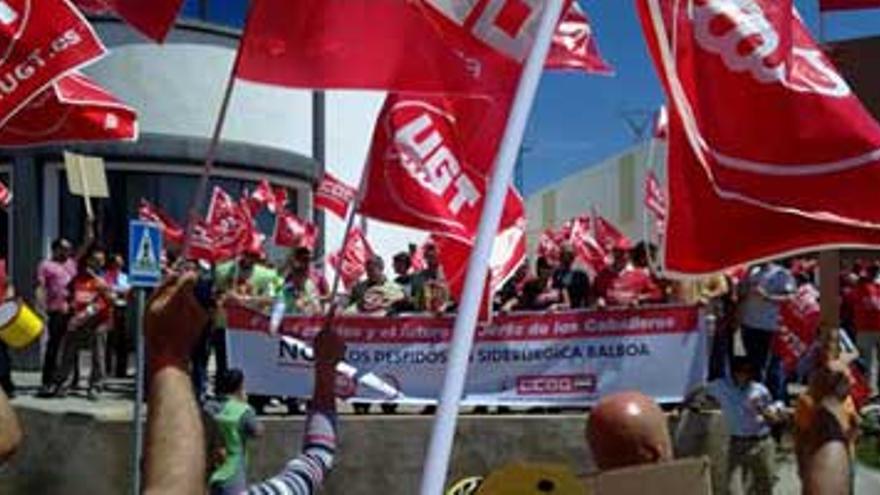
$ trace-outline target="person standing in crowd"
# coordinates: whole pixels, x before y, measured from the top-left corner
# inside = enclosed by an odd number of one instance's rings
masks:
[[[206,445],[223,445],[215,441],[206,441],[206,432],[217,431],[203,424],[187,373],[189,357],[209,316],[194,296],[196,275],[191,274],[170,278],[156,292],[150,301],[145,319],[145,335],[148,360],[147,368],[149,381],[147,432],[145,444],[144,495],[189,495],[206,493],[206,474],[214,465],[206,460]],[[315,384],[302,453],[289,461],[278,475],[248,489],[248,495],[283,493],[289,495],[314,495],[321,488],[324,479],[332,466],[336,444],[336,422],[335,367],[345,354],[345,344],[331,328],[327,327],[317,336],[315,344]],[[224,451],[210,451],[211,458],[222,463]]]
[[[611,255],[612,259],[610,264],[599,272],[594,281],[592,304],[602,307],[609,304],[610,295],[614,283],[620,275],[629,265],[629,252],[631,248],[629,241],[622,239],[618,244],[613,247]]]
[[[869,382],[874,396],[880,393],[880,354],[880,267],[875,263],[867,267],[853,291],[853,319],[855,334],[855,339],[859,353],[865,363]]]
[[[416,306],[414,296],[414,282],[415,276],[411,273],[411,258],[409,252],[399,252],[393,258],[393,263],[392,267],[395,274],[394,282],[403,290],[405,297],[401,301],[396,304],[394,309],[395,313],[401,313],[412,312],[416,310]]]
[[[736,356],[731,359],[730,376],[717,379],[709,383],[706,392],[718,402],[729,431],[728,478],[727,493],[736,493],[736,486],[750,484],[749,488],[742,492],[755,495],[772,495],[776,477],[775,454],[775,444],[771,436],[771,426],[785,422],[784,406],[780,403],[773,401],[769,391],[764,385],[756,381],[756,371],[751,360],[743,356]]]
[[[413,296],[417,310],[438,313],[445,311],[450,303],[449,289],[440,265],[438,247],[431,243],[426,243],[423,247],[422,252],[426,268],[415,275],[412,280],[413,288]]]
[[[517,269],[512,277],[502,286],[501,290],[496,293],[494,303],[495,311],[508,312],[519,306],[523,291],[524,286],[529,279],[529,263],[526,259]]]
[[[575,309],[583,308],[587,306],[590,287],[590,282],[588,274],[583,270],[574,268],[574,264],[576,257],[574,247],[569,243],[564,243],[561,248],[559,264],[552,276],[552,285],[554,289],[565,291],[569,301],[570,308]]]
[[[353,312],[381,316],[387,315],[394,305],[404,299],[405,295],[400,286],[386,277],[384,273],[384,263],[381,257],[373,256],[366,262],[366,279],[353,287],[351,292],[348,311]]]
[[[106,368],[109,374],[115,369],[114,375],[118,378],[127,378],[128,368],[129,342],[130,342],[126,321],[128,302],[131,290],[125,270],[125,262],[123,256],[119,254],[112,255],[103,274],[104,281],[111,287],[114,297],[114,320],[112,330],[108,336],[108,351],[106,355]]]
[[[758,374],[759,381],[767,384],[774,398],[784,399],[784,381],[777,378],[782,374],[780,369],[774,369],[771,377],[771,343],[774,335],[779,331],[781,323],[781,306],[791,299],[797,290],[796,282],[790,271],[778,263],[770,262],[754,268],[747,278],[741,290],[744,294],[741,299],[740,316],[742,341],[747,355]],[[781,363],[776,360],[778,365],[773,368],[781,368]]]
[[[106,262],[104,250],[96,246],[92,246],[87,255],[79,263],[77,274],[70,283],[70,305],[72,309],[72,316],[62,342],[62,352],[61,365],[49,392],[50,396],[65,396],[67,383],[77,364],[79,350],[88,346],[91,351],[91,370],[89,379],[88,398],[96,401],[103,390],[103,383],[106,375],[105,362],[107,335],[113,324],[114,298],[113,289],[100,277]]]
[[[247,402],[244,385],[244,373],[238,369],[230,369],[217,376],[215,386],[216,400],[209,400],[205,405],[205,411],[214,421],[223,440],[224,459],[210,476],[210,495],[237,495],[245,491],[247,486],[247,468],[248,464],[247,441],[262,435],[264,430],[254,410]]]
[[[229,302],[245,305],[256,309],[268,311],[274,303],[282,283],[282,279],[277,272],[261,263],[263,254],[258,248],[250,247],[242,253],[239,259],[220,264],[216,267],[214,276],[216,300],[218,305],[216,326],[212,336],[212,346],[214,350],[217,364],[217,372],[224,372],[228,367],[228,359],[226,345],[226,321],[224,309],[224,305]]]
[[[624,265],[623,269],[617,272],[616,277],[611,280],[610,285],[604,292],[606,304],[610,306],[636,306],[642,304],[658,304],[665,301],[665,290],[649,268],[647,248],[646,243],[640,243],[632,252],[632,262]]]
[[[570,304],[567,290],[556,288],[553,283],[552,277],[554,272],[554,267],[546,257],[539,257],[536,262],[536,277],[526,283],[523,289],[523,294],[520,309],[531,311],[552,311],[570,308]]]
[[[61,238],[52,242],[50,258],[41,262],[37,270],[37,301],[39,309],[47,315],[48,321],[48,339],[43,360],[42,379],[43,393],[48,392],[48,388],[53,384],[56,373],[60,345],[65,333],[70,312],[69,299],[69,286],[70,282],[76,274],[77,268],[71,243],[65,239]]]
[[[311,254],[308,248],[300,247],[294,251],[288,261],[285,279],[281,292],[287,313],[299,315],[315,315],[321,313],[321,300],[318,289],[310,275],[310,264]]]
[[[12,378],[12,365],[8,347],[6,343],[0,340],[0,387],[10,399],[15,397],[16,388]],[[7,275],[5,260],[0,260],[0,302],[6,302],[15,299],[16,295],[14,287],[9,279]]]

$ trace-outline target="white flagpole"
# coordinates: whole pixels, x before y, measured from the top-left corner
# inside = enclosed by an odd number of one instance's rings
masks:
[[[523,136],[534,100],[557,21],[562,13],[564,0],[546,0],[534,45],[525,65],[517,90],[510,115],[495,163],[494,172],[491,178],[475,242],[455,323],[448,362],[440,402],[424,467],[420,494],[425,495],[443,495],[457,421],[459,403],[463,393],[467,370],[492,248],[501,217],[504,202],[517,159]]]

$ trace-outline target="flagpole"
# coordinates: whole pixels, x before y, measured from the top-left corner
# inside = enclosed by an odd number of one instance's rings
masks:
[[[534,45],[526,62],[517,90],[488,189],[453,331],[448,363],[444,379],[440,402],[424,467],[420,493],[424,495],[443,495],[455,433],[459,404],[464,388],[471,351],[493,244],[500,221],[504,202],[516,162],[529,116],[539,84],[557,21],[562,13],[564,0],[546,0]]]
[[[651,213],[648,209],[643,197],[643,217],[642,215],[643,238],[646,244],[646,253],[650,267],[656,272],[658,267],[657,260],[652,256],[650,246],[653,240],[650,233],[651,229]],[[647,187],[648,173],[654,171],[654,163],[656,151],[656,138],[652,137],[649,141],[649,146],[643,168],[644,175],[642,187],[644,196]]]

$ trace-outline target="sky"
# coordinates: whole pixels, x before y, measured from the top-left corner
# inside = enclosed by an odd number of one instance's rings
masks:
[[[527,195],[564,177],[619,153],[638,141],[637,136],[629,129],[625,116],[638,121],[658,108],[664,100],[658,80],[646,50],[632,0],[578,0],[591,18],[600,49],[605,57],[616,69],[616,75],[609,78],[572,73],[545,73],[524,141],[522,176],[523,192]],[[880,10],[824,15],[824,29],[827,38],[832,40],[880,35]],[[815,36],[819,28],[817,0],[794,0]]]
[[[638,141],[638,137],[627,123],[627,118],[637,124],[649,123],[651,114],[662,104],[663,96],[653,66],[648,57],[635,11],[635,0],[578,0],[592,19],[593,28],[603,55],[617,69],[614,77],[591,76],[578,73],[545,73],[525,136],[521,169],[522,189],[526,195],[580,170],[621,152]],[[824,15],[824,28],[826,39],[833,40],[880,35],[880,9]],[[209,14],[212,19],[227,24],[240,25],[248,0],[211,0]],[[815,35],[819,29],[818,0],[794,0],[801,14]],[[184,16],[197,14],[199,0],[186,0]]]

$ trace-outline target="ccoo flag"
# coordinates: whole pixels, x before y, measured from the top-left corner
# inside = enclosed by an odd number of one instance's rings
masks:
[[[673,0],[638,0],[647,42],[666,89],[671,111],[678,113],[692,150],[716,193],[726,199],[736,199],[770,210],[833,223],[880,229],[880,204],[875,200],[880,181],[880,128],[809,35],[800,18],[791,11],[790,3],[773,0],[695,0],[692,9],[677,9]]]
[[[545,2],[540,0],[256,0],[252,5],[242,42],[236,73],[240,78],[260,83],[292,87],[339,89],[374,89],[438,93],[512,94],[527,55],[531,49]]]

